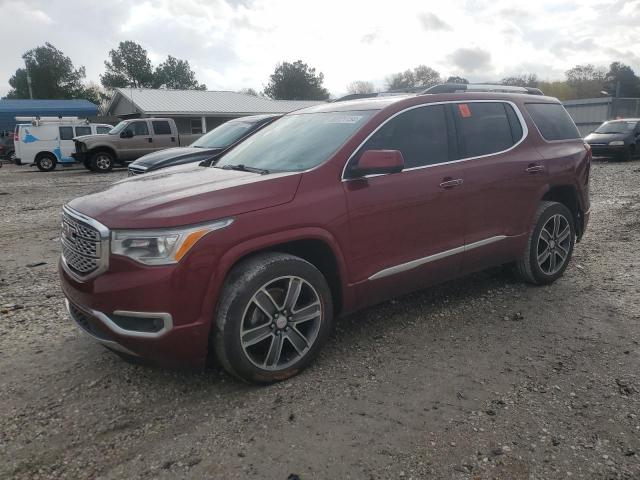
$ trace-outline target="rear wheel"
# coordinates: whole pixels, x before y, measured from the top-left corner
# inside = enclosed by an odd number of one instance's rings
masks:
[[[47,153],[39,155],[35,160],[35,163],[38,169],[43,172],[48,172],[52,171],[56,168],[57,162],[56,158],[53,154]]]
[[[539,285],[552,283],[563,274],[571,258],[575,240],[575,229],[573,216],[565,205],[555,202],[546,201],[541,203],[536,212],[533,229],[529,236],[525,250],[516,265],[519,276],[525,281]]]
[[[228,372],[248,382],[267,384],[286,379],[300,372],[316,357],[332,328],[333,316],[331,293],[324,277],[316,267],[302,259],[291,255],[278,253],[265,253],[251,258],[238,264],[230,273],[222,293],[213,330],[213,344],[217,358]]]
[[[109,172],[113,169],[114,163],[114,158],[112,154],[106,151],[98,151],[91,156],[90,165],[90,169],[95,172],[101,173],[105,173]]]

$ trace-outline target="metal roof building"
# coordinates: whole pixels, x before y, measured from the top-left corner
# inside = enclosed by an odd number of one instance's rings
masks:
[[[275,113],[285,113],[321,103],[317,101],[302,101],[274,100],[241,93],[226,91],[148,89],[117,88],[105,113],[123,118],[159,116],[174,118],[181,134],[200,134],[206,132],[230,119],[249,115]]]
[[[605,121],[617,118],[628,118],[640,116],[640,98],[622,98],[602,97],[598,98],[572,100],[564,101],[563,104],[575,122],[582,136],[587,135]]]
[[[98,112],[98,107],[87,100],[79,99],[62,100],[58,99],[54,100],[38,99],[39,100],[21,99],[4,99],[0,101],[0,131],[13,131],[16,122],[14,117],[19,116],[74,116],[85,118],[96,116]]]

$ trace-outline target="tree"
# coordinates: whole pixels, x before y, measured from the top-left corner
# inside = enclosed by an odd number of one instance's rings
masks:
[[[119,42],[118,48],[109,52],[110,61],[105,61],[106,72],[100,76],[102,85],[107,89],[111,90],[118,87],[132,87],[137,88],[154,86],[154,77],[150,61],[147,55],[147,51],[138,44],[132,41]]]
[[[558,81],[548,82],[540,81],[537,87],[542,90],[544,94],[553,97],[555,97],[562,101],[566,100],[575,99],[576,95],[575,89],[571,86],[565,81]]]
[[[347,87],[347,92],[350,94],[367,94],[375,92],[375,88],[372,82],[366,81],[355,81],[350,83]]]
[[[325,100],[329,98],[329,93],[323,86],[324,75],[321,73],[315,74],[315,68],[310,67],[299,59],[293,63],[285,62],[277,65],[274,72],[270,77],[269,83],[264,90],[264,94],[272,99],[287,100]]]
[[[503,78],[500,82],[502,85],[509,86],[532,87],[534,88],[538,87],[539,82],[538,78],[536,74],[521,74],[523,75],[514,76]]]
[[[462,77],[456,76],[450,76],[446,79],[445,83],[464,84],[468,84],[469,82],[468,80]]]
[[[178,59],[170,55],[165,59],[167,60],[155,68],[153,81],[156,88],[162,87],[170,89],[182,89],[205,90],[207,85],[197,83],[199,82],[195,79],[195,74],[191,69],[188,61]]]
[[[254,89],[249,87],[250,88],[244,88],[238,91],[238,93],[241,93],[246,95],[259,96],[258,92]]]
[[[589,64],[584,65],[578,65],[565,72],[567,83],[574,91],[575,98],[588,98],[601,96],[600,92],[603,90],[606,73],[602,68]]]
[[[22,55],[26,68],[19,68],[8,81],[12,88],[7,95],[7,98],[26,99],[30,98],[27,77],[27,67],[31,78],[33,97],[38,99],[58,99],[85,98],[86,94],[83,80],[86,76],[85,70],[83,66],[76,68],[69,57],[49,43],[45,43],[45,45],[29,50]]]
[[[411,70],[406,70],[406,71],[393,74],[387,78],[386,82],[388,91],[415,89],[424,87],[426,88],[443,82],[440,75],[437,71],[430,67],[424,65],[420,65]]]
[[[615,96],[624,97],[635,97],[640,95],[640,79],[630,67],[617,61],[612,63],[611,64],[609,70],[605,77],[603,85],[605,90]]]

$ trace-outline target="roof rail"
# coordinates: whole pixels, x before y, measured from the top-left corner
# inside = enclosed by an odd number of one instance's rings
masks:
[[[544,95],[540,89],[531,87],[510,86],[497,84],[466,84],[446,83],[433,86],[422,91],[421,94],[450,93],[473,92],[485,92],[508,93],[519,93],[535,95]]]

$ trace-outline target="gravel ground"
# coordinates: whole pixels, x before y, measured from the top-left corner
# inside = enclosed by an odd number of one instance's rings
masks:
[[[433,478],[470,479],[640,479],[640,162],[620,163],[597,161],[592,170],[592,221],[564,277],[550,287],[533,287],[521,284],[505,269],[495,269],[392,301],[343,319],[318,360],[308,370],[290,381],[262,388],[243,385],[215,367],[202,373],[171,371],[126,363],[85,336],[66,316],[56,274],[59,214],[63,202],[125,176],[124,170],[101,176],[70,168],[45,175],[25,166],[4,165],[0,176],[0,478],[194,478],[334,479]]]

